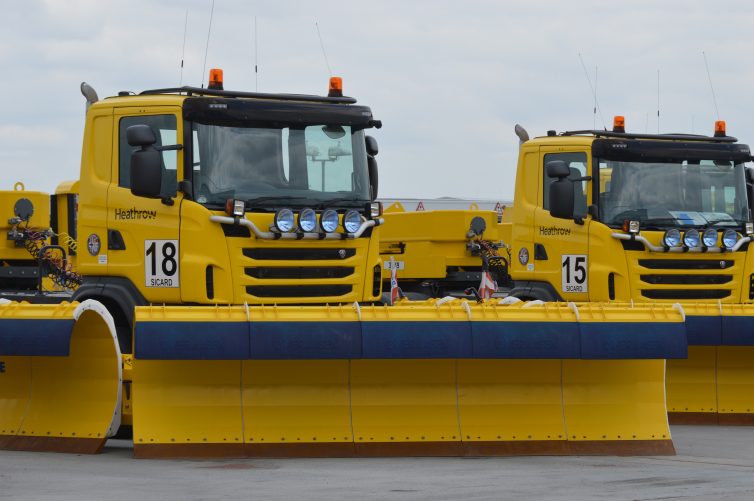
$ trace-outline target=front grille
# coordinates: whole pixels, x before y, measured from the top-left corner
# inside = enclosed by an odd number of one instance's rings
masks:
[[[284,285],[265,285],[261,286],[246,286],[246,292],[251,295],[263,298],[278,297],[291,298],[295,297],[298,298],[339,296],[346,295],[352,291],[352,285],[292,285],[288,286]]]
[[[638,262],[639,266],[650,269],[670,269],[677,270],[681,269],[688,270],[715,270],[726,269],[734,266],[734,260],[712,260],[690,259],[640,259]]]
[[[263,279],[327,279],[348,277],[354,273],[354,267],[247,267],[245,270],[246,275],[254,278]]]
[[[678,299],[694,300],[711,299],[722,299],[727,297],[731,294],[730,290],[719,289],[707,290],[681,289],[683,290],[665,289],[645,289],[641,290],[642,296],[651,299],[665,300]]]
[[[724,284],[730,282],[734,278],[730,275],[640,275],[640,280],[646,283],[657,285],[709,285]]]
[[[356,254],[356,249],[352,248],[344,248],[340,249],[336,248],[243,248],[243,255],[254,260],[340,260],[350,258]]]

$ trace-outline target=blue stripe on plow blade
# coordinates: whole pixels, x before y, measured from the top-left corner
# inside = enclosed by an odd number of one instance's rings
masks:
[[[11,356],[69,356],[70,342],[74,323],[73,319],[0,319],[0,355]]]
[[[152,322],[137,322],[135,330],[135,358],[140,359],[167,360],[229,360],[354,359],[484,359],[644,359],[687,358],[686,330],[684,323],[620,322],[465,322],[412,321],[392,322],[376,321],[350,322]]]

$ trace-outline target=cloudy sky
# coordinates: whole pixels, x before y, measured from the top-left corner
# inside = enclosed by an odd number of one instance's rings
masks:
[[[728,132],[745,142],[754,142],[754,5],[751,1],[523,1],[255,1],[215,0],[206,66],[224,68],[226,89],[255,90],[254,16],[257,20],[258,90],[269,92],[325,93],[329,75],[315,27],[317,21],[332,72],[343,77],[345,91],[370,107],[385,126],[374,134],[380,143],[380,197],[417,197],[512,198],[517,151],[514,123],[525,125],[531,135],[593,127],[593,97],[579,54],[593,83],[597,68],[598,127],[611,126],[613,114],[625,114],[627,130],[657,132],[658,70],[661,132],[711,133],[717,115],[702,53],[706,53],[720,117],[728,122]],[[212,0],[0,0],[0,93],[4,101],[0,115],[0,189],[10,189],[16,180],[25,181],[27,188],[52,191],[60,180],[78,178],[84,109],[78,83],[88,81],[102,97],[123,91],[179,85],[186,11],[188,15],[183,84],[201,85]]]

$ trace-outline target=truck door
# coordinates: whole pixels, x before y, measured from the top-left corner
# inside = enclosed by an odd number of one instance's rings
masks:
[[[131,153],[136,149],[127,144],[126,129],[131,125],[144,124],[151,126],[157,139],[157,146],[175,145],[182,137],[181,107],[171,106],[150,107],[130,107],[115,109],[113,161],[113,179],[108,192],[107,222],[108,228],[106,239],[102,244],[107,250],[105,263],[108,268],[108,275],[128,278],[141,292],[149,302],[180,302],[180,275],[179,212],[182,197],[177,192],[177,182],[182,170],[183,158],[182,151],[163,151],[162,191],[163,199],[152,199],[133,195],[130,190],[130,165]]]
[[[549,210],[549,187],[553,180],[546,175],[546,164],[553,160],[562,160],[568,165],[571,171],[569,178],[574,179],[588,175],[590,171],[589,161],[590,157],[586,149],[582,151],[563,151],[563,147],[541,147],[540,152],[539,179],[540,179],[539,202],[535,215],[534,242],[533,255],[530,259],[536,280],[549,284],[564,301],[588,301],[589,281],[588,232],[589,222],[587,208],[591,202],[590,181],[574,181],[575,216],[580,222],[552,217]]]

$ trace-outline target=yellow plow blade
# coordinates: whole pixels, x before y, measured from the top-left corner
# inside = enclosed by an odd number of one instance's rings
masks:
[[[673,360],[668,362],[667,385],[669,418],[671,423],[686,424],[709,424],[754,425],[754,305],[709,303],[682,304],[686,315],[689,355],[687,360]]]
[[[289,456],[439,456],[533,454],[674,454],[667,421],[664,387],[665,359],[686,357],[686,334],[681,312],[669,306],[648,306],[540,304],[519,305],[473,304],[460,300],[448,302],[404,302],[393,307],[373,306],[137,307],[134,337],[133,384],[134,453],[138,457]]]
[[[34,305],[23,303],[0,304],[0,445],[2,449],[94,453],[101,449],[107,437],[114,434],[120,424],[121,369],[119,351],[112,317],[102,305],[94,301],[86,301],[80,304]]]

